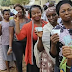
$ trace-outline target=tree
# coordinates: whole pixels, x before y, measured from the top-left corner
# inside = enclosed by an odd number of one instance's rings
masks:
[[[11,4],[10,0],[2,0],[1,5],[4,6],[9,6]]]
[[[0,0],[0,6],[1,4],[3,0]]]

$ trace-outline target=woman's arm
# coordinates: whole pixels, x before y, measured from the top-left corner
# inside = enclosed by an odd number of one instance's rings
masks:
[[[20,34],[20,27],[19,20],[16,21],[15,19],[15,23],[16,27],[15,31],[17,35]]]
[[[67,59],[67,63],[66,72],[70,72],[71,67],[72,65],[72,59]],[[70,68],[68,68],[69,66]]]
[[[37,48],[40,52],[44,50],[43,43],[42,44],[42,39],[43,31],[39,31],[39,32],[35,30],[35,34],[39,37],[37,45]]]
[[[39,37],[38,43],[37,44],[37,48],[40,52],[44,50],[44,47],[42,41],[42,37]]]
[[[11,53],[12,49],[12,43],[13,39],[14,27],[9,27],[9,49],[7,53],[9,55]]]
[[[14,32],[14,27],[9,27],[9,47],[12,47],[13,36]]]
[[[27,32],[28,26],[27,28],[26,24],[21,28],[23,29],[19,30],[19,26],[17,24],[16,27],[16,33],[15,31],[16,35],[16,37],[18,40],[22,40],[27,36]]]
[[[26,27],[26,25],[23,26],[21,30],[20,31],[20,26],[19,22],[20,24],[18,16],[15,20],[14,18],[15,24],[15,30],[16,36],[18,40],[23,40],[27,35],[27,31],[28,27]]]
[[[57,50],[56,45],[59,40],[59,38],[58,34],[55,34],[51,36],[51,46],[50,53],[54,56],[58,55],[57,54]]]
[[[58,55],[57,54],[57,51],[56,44],[53,44],[51,41],[51,46],[50,53],[54,56]]]

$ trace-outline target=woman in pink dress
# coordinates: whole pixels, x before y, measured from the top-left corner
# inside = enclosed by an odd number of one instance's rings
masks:
[[[6,68],[5,61],[3,60],[3,56],[2,53],[3,55],[2,50],[2,46],[1,39],[1,35],[0,38],[0,70],[5,70]],[[0,23],[1,25],[2,18],[0,14]]]

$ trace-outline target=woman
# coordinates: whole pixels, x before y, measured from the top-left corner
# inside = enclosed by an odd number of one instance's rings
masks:
[[[71,35],[72,31],[72,21],[71,23],[72,19],[71,16],[72,18],[72,9],[71,5],[72,7],[72,2],[69,0],[62,0],[64,1],[60,1],[57,5],[56,8],[57,14],[61,17],[63,24],[64,25],[59,25],[54,28],[56,29],[60,29],[60,35],[56,34],[52,35],[51,38],[51,47],[50,54],[54,57],[56,57],[56,65],[57,67],[55,72],[63,71],[66,72],[70,72],[70,71],[72,64],[72,59],[71,59],[67,56],[71,54],[69,53],[71,53],[69,47],[70,49],[70,46],[72,38],[72,33]],[[63,50],[63,56],[62,53],[62,48]]]
[[[37,40],[37,37],[34,32],[36,26],[37,27],[42,27],[46,24],[48,23],[42,20],[41,19],[42,10],[40,6],[38,5],[32,5],[30,9],[30,16],[32,19],[33,20],[23,26],[24,27],[20,30],[19,22],[19,18],[18,17],[15,19],[16,25],[15,23],[16,27],[16,35],[18,40],[23,40],[26,36],[27,38],[26,50],[25,55],[25,61],[27,65],[27,72],[39,72],[39,69],[36,65],[36,63],[35,58],[33,53],[34,45]]]
[[[3,10],[3,16],[4,20],[1,22],[0,27],[0,34],[2,34],[2,46],[3,54],[3,58],[6,64],[7,72],[10,72],[9,65],[9,61],[16,61],[16,60],[13,52],[11,55],[7,55],[7,52],[9,48],[9,20],[10,14],[9,10]]]
[[[47,15],[46,17],[46,12],[49,6],[50,7],[54,6],[55,5],[51,3],[47,6],[48,5],[43,5],[44,10],[43,8],[44,12],[42,14],[41,19],[42,19],[48,22]]]
[[[2,46],[1,35],[0,38],[0,70],[5,70],[6,69],[5,60],[4,62],[3,57]],[[0,14],[0,23],[1,25],[2,18]]]
[[[50,45],[50,32],[52,31],[53,27],[55,27],[58,23],[57,22],[58,16],[56,12],[56,8],[53,6],[54,7],[49,7],[46,12],[46,14],[47,18],[50,23],[46,24],[43,28],[43,32],[36,32],[37,36],[39,37],[38,41],[35,45],[34,50],[34,52],[36,59],[37,66],[40,68],[40,72],[46,72],[44,71],[49,72],[54,72],[54,66],[55,60],[51,57],[49,53]]]
[[[9,29],[10,31],[9,37],[10,37],[9,41],[9,45],[10,49],[9,48],[8,55],[11,51],[12,49],[14,53],[16,58],[16,63],[18,70],[18,72],[22,72],[22,65],[23,53],[25,55],[26,39],[26,38],[22,40],[18,41],[20,40],[17,40],[15,33],[15,26],[16,28],[14,19],[10,21]],[[25,13],[24,9],[20,4],[16,4],[14,7],[15,10],[19,12],[18,13],[17,15],[19,19],[20,29],[24,26],[22,25],[24,25],[29,22],[27,18],[25,17]],[[14,17],[15,19],[15,16]]]

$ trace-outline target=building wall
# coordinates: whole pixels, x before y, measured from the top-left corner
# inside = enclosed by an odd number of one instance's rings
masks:
[[[40,5],[43,7],[43,5],[47,3],[49,1],[49,2],[54,1],[52,2],[58,3],[60,1],[58,0],[30,0],[32,2],[33,1],[35,2],[31,5],[35,4]]]
[[[40,5],[40,0],[35,0],[35,3],[34,4]]]
[[[59,0],[49,0],[51,3],[51,1],[55,1],[56,4],[57,2],[58,4]]]
[[[35,0],[34,4],[41,5],[42,6],[47,2],[49,1],[47,0]]]
[[[60,1],[58,0],[35,0],[35,3],[33,4],[37,4],[43,6],[46,2],[50,1],[48,2],[54,1],[52,2],[58,3]]]
[[[48,0],[40,0],[41,2],[41,3],[42,8],[44,4],[48,2]]]

